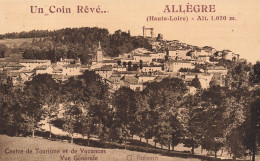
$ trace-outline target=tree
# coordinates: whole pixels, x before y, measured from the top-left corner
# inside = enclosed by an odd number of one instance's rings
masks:
[[[130,60],[128,63],[128,71],[130,71],[132,67],[132,62]]]
[[[121,64],[121,60],[118,60],[117,63],[119,67]]]
[[[193,156],[194,154],[194,149],[198,147],[204,131],[203,130],[203,126],[204,122],[202,121],[201,112],[204,110],[200,108],[201,100],[201,92],[199,92],[194,95],[188,95],[185,97],[185,101],[183,103],[182,107],[179,112],[180,119],[182,124],[184,128],[184,136],[182,140],[182,143],[183,141],[185,147],[191,147],[191,152]]]
[[[193,86],[198,89],[202,88],[201,87],[201,84],[199,80],[197,74],[193,80],[192,78],[191,85],[192,86]]]
[[[242,99],[237,99],[234,95],[230,95],[225,102],[226,106],[224,113],[224,119],[223,119],[226,123],[226,128],[224,132],[225,141],[225,145],[231,154],[233,154],[233,158],[235,161],[237,157],[240,157],[244,155],[246,149],[246,145],[245,138],[246,140],[246,135],[248,132],[247,128],[248,124],[247,120],[248,114],[248,108],[251,101],[245,96],[244,95]]]
[[[163,145],[168,146],[169,151],[171,146],[172,146],[172,150],[174,150],[174,147],[180,143],[182,135],[182,127],[178,119],[177,118],[177,113],[176,111],[172,111],[172,109],[167,113],[166,111],[158,113],[161,115],[159,117],[157,126],[158,130],[157,134],[156,134],[160,144]]]
[[[137,126],[136,132],[139,137],[140,137],[140,141],[141,143],[141,139],[144,138],[146,139],[146,148],[148,148],[148,139],[151,139],[154,135],[154,130],[156,123],[157,118],[155,109],[152,109],[150,105],[149,107],[148,99],[150,99],[145,95],[140,93],[136,93],[136,99],[138,106],[138,108],[136,114],[136,128]]]
[[[209,84],[211,86],[209,87],[218,86],[218,84],[216,80],[211,80]]]
[[[73,134],[75,131],[76,127],[75,127],[77,122],[82,114],[84,104],[83,101],[83,93],[82,82],[79,80],[74,78],[70,78],[67,83],[63,85],[62,90],[62,96],[63,96],[62,100],[63,104],[62,105],[64,110],[63,117],[64,115],[63,120],[64,120],[63,129],[69,133],[71,137],[71,142],[73,142]]]
[[[249,133],[245,133],[247,134],[247,146],[252,153],[252,161],[255,161],[255,158],[257,150],[260,144],[260,136],[259,138],[260,132],[260,89],[258,85],[258,88],[253,91],[253,96],[254,100],[253,100],[251,105],[250,106],[250,111],[249,113],[250,115],[248,119],[249,126],[245,126],[247,127],[246,130]],[[248,125],[247,123],[246,125]]]
[[[109,97],[108,88],[107,84],[105,84],[100,76],[96,74],[92,71],[85,71],[85,73],[77,78],[70,78],[67,83],[63,85],[62,90],[64,109],[65,109],[64,118],[67,125],[64,125],[64,130],[68,131],[73,139],[73,132],[79,132],[84,136],[88,136],[88,144],[91,134],[97,134],[102,140],[104,135],[104,129],[107,121],[107,117]]]
[[[225,140],[225,133],[227,132],[227,128],[225,127],[229,126],[230,120],[228,121],[225,119],[231,119],[230,117],[226,115],[225,110],[227,110],[229,107],[236,110],[236,108],[234,107],[229,106],[228,99],[229,95],[231,94],[229,89],[225,87],[215,86],[213,86],[207,90],[202,92],[202,105],[201,103],[202,108],[204,108],[202,115],[206,117],[207,119],[206,123],[204,124],[204,128],[205,132],[203,137],[201,141],[202,148],[216,152],[215,153],[215,157],[217,157],[217,152],[220,148],[224,146]]]
[[[127,63],[125,62],[123,62],[123,66],[126,67]]]
[[[125,87],[123,87],[121,88],[115,92],[114,96],[113,105],[115,109],[115,120],[116,124],[122,131],[121,135],[119,139],[124,139],[125,145],[126,145],[127,138],[135,134],[136,134],[136,126],[135,128],[137,109],[138,111],[137,98],[135,92],[129,88]]]
[[[68,47],[65,45],[61,44],[57,44],[54,51],[54,54],[56,61],[60,60],[60,58],[67,58]]]
[[[5,44],[0,44],[0,58],[4,58],[5,56],[5,54],[8,48]]]
[[[252,161],[255,161],[255,156],[257,147],[260,145],[260,136],[259,138],[260,132],[260,89],[259,85],[260,79],[260,63],[258,60],[251,70],[249,79],[252,87],[252,98],[253,98],[250,108],[248,120],[247,122],[249,126],[246,126],[247,128],[248,133],[247,138],[248,147],[252,153]]]
[[[159,117],[158,124],[159,128],[160,126],[159,131],[161,134],[160,140],[162,140],[161,144],[164,145],[168,146],[170,151],[170,147],[171,145],[174,150],[174,146],[178,145],[181,135],[181,126],[177,118],[177,113],[181,100],[180,101],[178,97],[179,97],[182,95],[176,92],[178,91],[173,91],[165,89],[162,92],[162,96],[163,98],[161,106],[159,110],[158,111]]]
[[[67,101],[67,103],[65,103],[63,107],[64,107],[65,111],[63,114],[63,118],[64,122],[63,127],[64,131],[65,131],[69,133],[71,138],[71,143],[73,143],[73,139],[76,126],[77,121],[80,119],[80,115],[82,114],[82,107],[78,105],[76,105],[71,103],[70,105]]]
[[[75,129],[75,131],[79,132],[83,137],[84,139],[84,136],[87,136],[87,145],[89,145],[89,142],[91,135],[96,133],[97,132],[96,127],[97,129],[97,117],[95,116],[92,108],[94,107],[87,102],[82,102],[82,109],[83,110],[79,111],[78,118],[75,123],[76,124]]]
[[[177,112],[179,107],[181,103],[181,98],[186,91],[186,87],[182,80],[174,78],[170,79],[166,78],[159,82],[155,82],[148,84],[145,90],[144,89],[144,94],[148,96],[148,103],[150,107],[151,118],[153,124],[151,130],[153,135],[156,136],[156,140],[162,145],[166,145],[170,148],[171,145],[173,148],[179,143],[181,135],[181,125],[177,118]]]
[[[91,111],[96,118],[95,117],[96,122],[95,123],[100,129],[97,134],[100,138],[102,140],[106,140],[106,138],[104,138],[105,128],[107,126],[108,120],[108,115],[110,110],[109,106],[111,98],[110,94],[108,90],[109,89],[107,84],[102,80],[102,78],[93,71],[86,71],[83,75],[79,77],[80,81],[83,83],[84,101],[88,103]]]
[[[158,118],[158,114],[160,98],[156,98],[161,90],[158,82],[151,82],[153,83],[149,83],[142,93],[144,96],[145,101],[147,105],[142,108],[139,109],[140,124],[142,125],[140,129],[142,130],[139,133],[139,137],[142,138],[144,137],[145,138],[147,143],[148,143],[148,139],[151,139],[154,135],[155,137],[157,131],[155,131],[159,129],[157,127]],[[155,142],[159,142],[159,139],[155,139]]]
[[[242,63],[233,64],[232,68],[230,68],[226,77],[226,86],[232,90],[234,91],[239,90],[241,90],[241,92],[245,91],[246,87],[247,89],[249,84],[248,74],[250,71],[250,67],[245,63],[240,62]],[[238,93],[236,94],[240,94],[242,93]]]
[[[246,64],[246,62],[236,62],[230,69],[227,76],[226,80],[226,84],[230,91],[225,103],[226,105],[225,113],[226,121],[228,124],[226,130],[225,137],[226,141],[226,145],[229,150],[233,155],[234,161],[238,157],[244,155],[246,149],[248,149],[253,153],[255,145],[254,134],[255,129],[252,121],[256,112],[252,113],[254,98],[258,98],[253,96],[253,91],[251,86],[252,86],[254,71],[251,71],[250,77],[248,77],[250,70],[250,64]],[[235,135],[238,131],[241,135]],[[234,135],[234,137],[231,136]]]
[[[58,110],[60,101],[59,100],[59,85],[52,79],[51,75],[47,74],[39,74],[32,79],[32,81],[26,82],[25,81],[25,86],[24,91],[27,95],[26,99],[34,104],[34,107],[31,106],[29,101],[26,107],[30,108],[28,110],[31,108],[35,110],[39,109],[39,111],[35,113],[38,114],[34,116],[29,114],[24,115],[27,120],[31,117],[36,117],[47,118],[49,124],[50,132],[50,138],[51,136],[51,119],[56,117]],[[33,118],[30,119],[36,119],[35,121],[39,119]],[[42,111],[42,114],[38,113]],[[38,107],[35,109],[33,108]]]
[[[223,134],[225,130],[225,124],[223,121],[223,117],[222,113],[221,108],[207,107],[208,109],[203,111],[201,116],[203,121],[204,119],[205,121],[205,117],[203,119],[203,115],[206,116],[207,118],[207,123],[203,125],[205,126],[203,128],[205,132],[203,134],[203,139],[202,137],[200,143],[202,147],[202,148],[210,151],[214,151],[215,155],[215,158],[217,158],[217,153],[220,149],[220,148],[224,146],[224,138]]]
[[[141,59],[139,62],[139,68],[142,69],[143,67],[143,61]]]
[[[23,121],[21,117],[21,113],[23,112],[23,99],[20,97],[24,95],[20,89],[15,89],[12,85],[10,81],[10,80],[0,73],[0,129],[1,133],[5,133],[5,134],[13,136],[17,136],[19,134],[24,133],[25,128],[23,128]]]
[[[25,90],[22,96],[23,102],[23,108],[21,113],[22,123],[23,129],[26,129],[24,130],[32,133],[32,137],[36,136],[34,135],[37,128],[38,128],[43,124],[40,124],[40,121],[44,119],[44,115],[45,111],[42,105],[43,104],[40,104],[34,95],[36,95],[35,90],[29,88]]]
[[[258,60],[254,66],[253,64],[253,67],[251,71],[250,72],[250,77],[249,78],[251,83],[255,84],[259,84],[260,80],[260,63]]]

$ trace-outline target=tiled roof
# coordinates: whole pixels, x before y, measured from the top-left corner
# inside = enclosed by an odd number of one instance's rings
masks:
[[[22,73],[20,72],[11,72],[7,74],[9,77],[17,77]]]
[[[140,75],[137,77],[156,77],[158,76],[152,75]]]
[[[140,72],[134,71],[114,71],[115,74],[138,74]]]
[[[112,77],[121,77],[120,73],[117,73],[113,72],[111,76]]]
[[[121,62],[125,60],[135,60],[132,58],[123,58],[121,61]]]
[[[214,73],[213,78],[212,76],[212,80],[220,80],[222,75],[220,74],[222,73]]]
[[[63,67],[72,68],[76,68],[82,66],[79,64],[69,64]]]
[[[7,67],[9,68],[4,68],[4,71],[12,72],[13,71],[18,71],[22,68],[18,67]]]
[[[190,76],[201,75],[204,76],[210,76],[212,74],[206,73],[189,73],[185,75]]]
[[[165,63],[191,63],[189,61],[181,60],[170,60]]]
[[[44,60],[30,59],[22,59],[18,62],[21,63],[46,63],[51,61],[49,60]]]
[[[0,62],[0,67],[3,67],[7,65],[7,63],[5,62]]]
[[[34,69],[36,70],[44,70],[48,68],[48,66],[46,65],[41,65],[43,66],[39,66]]]
[[[93,69],[96,71],[112,71],[112,66],[102,66],[104,67]]]
[[[141,55],[137,54],[139,55],[134,55],[135,58],[135,56],[146,57],[152,57],[149,55]]]
[[[25,73],[33,73],[33,71],[31,70],[23,70],[20,72]]]
[[[206,70],[226,70],[228,69],[222,66],[211,66],[206,68],[208,69]]]
[[[81,65],[81,68],[89,68],[89,66],[85,65]]]
[[[55,69],[54,68],[53,73],[62,73],[62,69]]]
[[[138,84],[138,79],[136,77],[130,76],[126,76],[126,78],[125,76],[123,80],[130,84]]]
[[[223,50],[223,52],[233,52],[231,50],[225,49],[227,50]]]
[[[113,65],[113,68],[127,68],[123,66]]]
[[[10,54],[9,56],[5,58],[5,61],[8,62],[19,62],[22,58],[22,54]]]
[[[55,79],[59,79],[66,80],[70,78],[71,77],[75,77],[72,75],[66,75],[56,74],[52,74],[52,78]]]
[[[64,59],[59,62],[73,62],[77,60],[74,59]]]
[[[153,65],[143,64],[143,67],[162,67],[164,65]]]
[[[159,82],[161,81],[165,78],[169,78],[169,75],[161,75],[157,77],[153,80]]]
[[[6,67],[24,67],[24,66],[15,62],[10,62],[6,64]]]
[[[116,62],[120,60],[103,60],[103,63],[118,63]]]
[[[63,75],[57,74],[52,74],[52,78],[55,79],[63,79]]]
[[[0,58],[0,62],[5,62],[6,60],[6,58]]]

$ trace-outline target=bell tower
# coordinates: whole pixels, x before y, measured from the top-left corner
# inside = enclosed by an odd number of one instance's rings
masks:
[[[101,45],[99,40],[99,44],[96,57],[96,62],[98,63],[102,63],[103,61],[103,55]]]

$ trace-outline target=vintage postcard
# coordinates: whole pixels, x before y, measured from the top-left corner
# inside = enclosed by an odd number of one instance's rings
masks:
[[[161,161],[247,160],[260,160],[260,19],[260,0],[88,0],[0,0],[0,161],[7,161],[150,161],[154,160]]]

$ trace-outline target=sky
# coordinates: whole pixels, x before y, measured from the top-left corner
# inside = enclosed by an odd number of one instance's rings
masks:
[[[178,40],[192,45],[196,45],[201,47],[206,46],[212,46],[218,50],[229,49],[235,53],[240,54],[240,58],[245,58],[250,62],[254,62],[260,59],[260,1],[258,0],[178,0],[43,0],[0,0],[0,34],[11,32],[29,31],[34,29],[39,30],[44,29],[52,30],[70,27],[96,27],[107,28],[112,34],[115,30],[130,31],[132,36],[142,35],[142,26],[153,27],[155,36],[159,33],[163,34],[164,39],[173,40]],[[170,13],[164,12],[166,5],[180,5],[184,8],[188,5],[215,5],[215,12],[183,13],[170,12]],[[163,17],[188,17],[189,21],[160,21],[146,22],[148,16]],[[50,6],[70,8],[71,13],[49,13]],[[236,21],[211,21],[211,15],[215,18],[218,16],[235,17]],[[44,9],[44,13],[31,13],[31,6],[36,6]],[[77,6],[88,7],[88,13],[77,13]],[[198,16],[205,16],[210,20],[206,21],[197,21]],[[96,13],[98,7],[107,13]],[[193,18],[196,20],[191,20]]]

